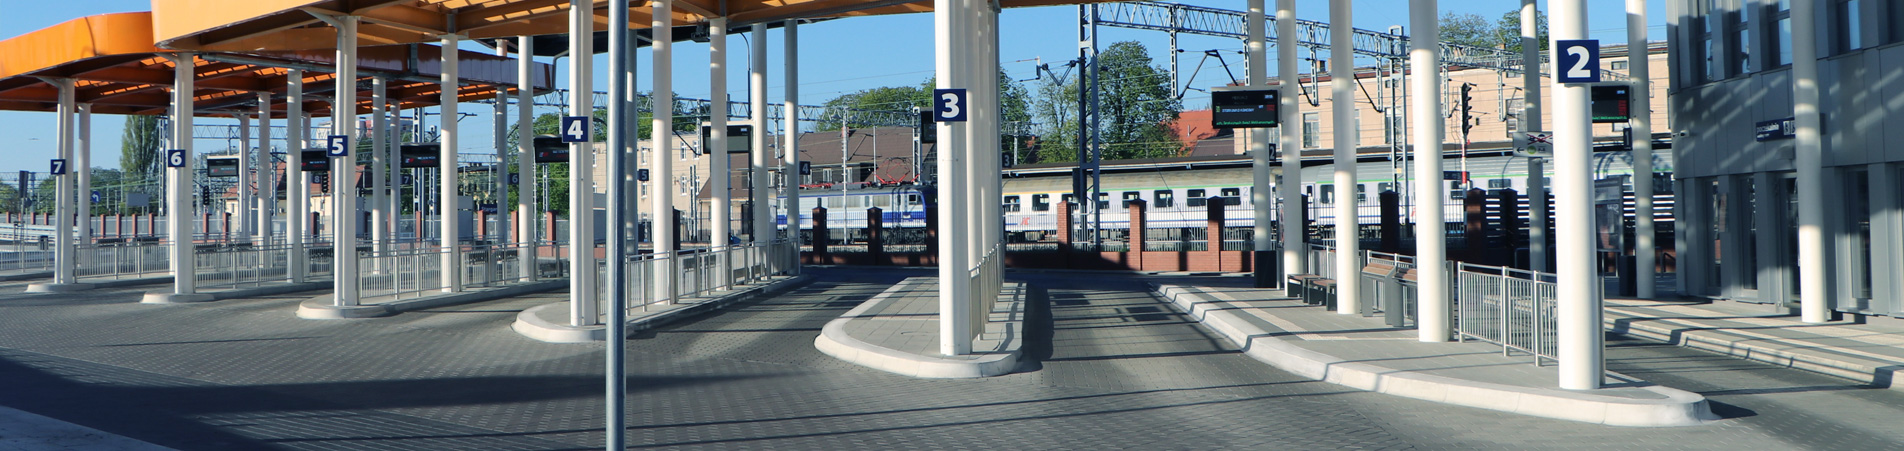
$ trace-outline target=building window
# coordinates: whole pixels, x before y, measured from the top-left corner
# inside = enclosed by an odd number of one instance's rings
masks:
[[[1335,194],[1334,185],[1320,185],[1319,188],[1320,192],[1319,196],[1318,203],[1323,204],[1335,204]]]
[[[1006,196],[1003,200],[1003,208],[1006,213],[1016,213],[1021,211],[1021,196]]]
[[[1049,194],[1034,194],[1032,197],[1032,207],[1033,211],[1038,212],[1049,211],[1051,207]]]
[[[1097,203],[1096,208],[1099,210],[1103,210],[1110,209],[1109,194],[1100,192],[1096,194]]]
[[[1207,205],[1206,190],[1200,189],[1191,189],[1187,191],[1187,198],[1186,205],[1189,207],[1202,207]]]
[[[1303,114],[1302,131],[1302,148],[1314,148],[1318,147],[1318,143],[1320,124],[1320,114],[1316,112],[1308,112]]]
[[[1904,42],[1904,5],[1897,2],[1883,2],[1879,4],[1886,9],[1885,13],[1888,17],[1888,26],[1884,27],[1888,32],[1887,43]]]
[[[1623,60],[1610,61],[1610,69],[1612,70],[1619,71],[1628,70],[1629,66],[1628,61]]]
[[[1729,0],[1727,7],[1728,38],[1732,40],[1726,44],[1731,56],[1728,62],[1734,76],[1751,72],[1750,65],[1751,41],[1749,32],[1750,28],[1743,6],[1744,0]]]
[[[1776,24],[1776,36],[1775,43],[1777,60],[1771,62],[1773,66],[1782,66],[1791,64],[1793,60],[1792,51],[1792,36],[1790,0],[1778,0],[1771,18]]]
[[[1716,8],[1716,3],[1712,0],[1700,0],[1698,9],[1703,17],[1694,22],[1695,29],[1692,34],[1696,43],[1696,60],[1699,68],[1696,72],[1699,78],[1698,82],[1708,82],[1722,79],[1723,75],[1720,70],[1720,66],[1716,60],[1719,43],[1715,39],[1715,30],[1719,29],[1720,23],[1719,19],[1720,13]]]
[[[1849,170],[1844,180],[1845,222],[1852,246],[1846,257],[1849,268],[1852,297],[1859,299],[1870,299],[1872,295],[1871,247],[1872,243],[1869,174],[1866,169]]]
[[[1832,0],[1831,5],[1831,19],[1836,26],[1826,28],[1832,33],[1832,47],[1837,55],[1864,47],[1862,46],[1861,0]]]
[[[1169,190],[1156,190],[1153,192],[1154,206],[1158,208],[1166,208],[1174,206],[1174,193]]]
[[[1506,189],[1512,187],[1512,179],[1488,179],[1488,189]]]

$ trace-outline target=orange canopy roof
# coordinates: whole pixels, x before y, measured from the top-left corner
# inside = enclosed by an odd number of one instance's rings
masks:
[[[40,77],[75,79],[77,102],[92,104],[94,112],[105,114],[163,114],[169,105],[174,63],[166,56],[178,54],[153,46],[151,12],[132,12],[83,17],[0,42],[0,110],[52,111],[57,108],[58,90]],[[330,114],[328,103],[313,96],[334,90],[334,52],[257,52],[246,54],[211,52],[196,54],[192,61],[197,74],[194,83],[197,114],[211,116],[257,112],[258,92],[276,93],[274,110],[282,111],[290,68],[303,68],[307,96],[305,110],[321,116]],[[360,51],[360,76],[388,78],[391,101],[404,108],[436,104],[441,48],[424,45],[366,47]],[[516,84],[516,59],[463,50],[459,63],[459,75],[465,81],[458,94],[465,100],[492,99],[498,87],[512,92]],[[539,63],[532,82],[538,92],[552,89],[554,67]],[[368,112],[368,92],[359,95],[358,112]]]
[[[567,33],[569,0],[152,0],[156,20],[154,30],[159,46],[176,49],[243,51],[335,48],[336,29],[318,20],[313,14],[361,16],[358,34],[361,42],[388,44],[430,42],[452,32],[472,39]],[[714,17],[728,17],[730,27],[793,19],[860,16],[928,12],[932,10],[932,0],[674,0],[673,25],[701,24]],[[648,29],[654,15],[648,1],[630,1],[630,29]],[[1038,6],[1103,2],[1114,0],[998,0],[1005,7]],[[593,0],[596,30],[607,27],[606,0]]]

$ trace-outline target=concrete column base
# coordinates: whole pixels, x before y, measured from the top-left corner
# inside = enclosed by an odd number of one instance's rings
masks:
[[[602,342],[606,340],[606,326],[601,324],[582,326],[571,326],[566,321],[570,304],[566,301],[529,308],[518,314],[517,319],[511,326],[514,331],[525,336],[539,341],[551,343],[577,343]]]
[[[213,295],[200,293],[188,294],[166,293],[147,293],[142,298],[140,302],[144,304],[174,304],[207,302],[215,299]]]
[[[393,313],[390,309],[383,305],[371,305],[337,306],[331,302],[332,298],[328,296],[310,299],[301,303],[295,314],[301,319],[337,319],[366,318],[387,316]]]
[[[86,291],[97,288],[96,284],[66,283],[49,283],[37,283],[29,284],[25,290],[26,293],[62,293]]]

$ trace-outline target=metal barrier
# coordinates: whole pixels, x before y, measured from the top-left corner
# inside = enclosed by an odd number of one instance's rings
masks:
[[[1414,257],[1410,256],[1370,251],[1364,251],[1359,280],[1363,314],[1382,313],[1386,324],[1393,327],[1406,327],[1409,320],[1414,318],[1415,313],[1413,291],[1405,286],[1411,283],[1405,279],[1406,275],[1415,268]]]
[[[983,334],[991,312],[996,304],[1002,285],[1002,243],[993,243],[977,263],[970,268],[968,281],[971,295],[973,299],[969,324],[972,336],[976,337]]]
[[[257,287],[269,282],[283,282],[290,265],[292,245],[200,245],[193,253],[194,270],[197,274],[197,289]],[[325,272],[328,272],[328,261],[324,261]],[[164,254],[162,247],[160,253]]]
[[[75,277],[116,279],[154,277],[170,274],[171,270],[169,253],[170,243],[161,241],[134,241],[108,245],[79,246],[76,250]]]
[[[1555,274],[1534,272],[1505,267],[1464,264],[1458,266],[1455,303],[1457,338],[1463,341],[1469,338],[1501,345],[1504,355],[1511,355],[1514,350],[1534,355],[1537,366],[1545,359],[1557,361],[1557,283]]]

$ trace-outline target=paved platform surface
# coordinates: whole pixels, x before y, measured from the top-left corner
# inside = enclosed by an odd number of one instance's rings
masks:
[[[1874,317],[1870,323],[1846,320],[1815,324],[1804,323],[1784,307],[1763,304],[1681,299],[1657,301],[1610,297],[1606,302],[1605,320],[1609,330],[1742,358],[1831,375],[1894,390],[1904,390],[1904,384],[1896,380],[1904,368],[1904,320]]]
[[[1686,449],[1736,450],[1891,449],[1903,441],[1904,394],[1820,375],[1651,341],[1613,338],[1608,353],[1609,369],[1705,394],[1725,420],[1692,428],[1622,428],[1515,415],[1350,390],[1266,367],[1149,294],[1148,283],[1204,284],[1226,279],[1141,277],[1114,273],[1038,273],[1027,313],[1025,359],[1019,372],[994,378],[925,380],[895,375],[838,361],[813,349],[812,339],[824,324],[903,279],[931,272],[840,267],[808,270],[819,279],[806,287],[651,330],[629,342],[629,441],[643,448],[692,449]],[[537,343],[507,329],[519,310],[561,298],[550,293],[353,321],[303,321],[289,314],[305,296],[273,296],[178,306],[140,305],[136,290],[109,289],[79,294],[16,295],[19,284],[0,285],[0,405],[161,446],[184,450],[327,449],[594,449],[602,445],[602,346]]]
[[[814,342],[817,349],[841,360],[901,375],[928,378],[964,378],[999,376],[1015,370],[1023,349],[1025,284],[1019,281],[1006,280],[998,300],[987,313],[983,331],[972,340],[970,355],[947,355],[941,353],[939,286],[938,277],[913,277],[894,285],[827,324]]]

